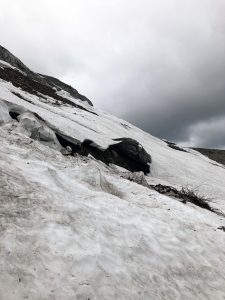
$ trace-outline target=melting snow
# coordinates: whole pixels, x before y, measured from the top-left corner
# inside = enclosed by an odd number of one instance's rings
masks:
[[[0,233],[0,298],[4,300],[25,299],[58,299],[63,300],[86,299],[159,299],[172,300],[177,299],[220,300],[225,299],[225,234],[218,227],[224,225],[224,218],[206,210],[190,204],[185,205],[177,200],[159,194],[148,188],[122,178],[124,169],[112,166],[107,166],[91,157],[66,156],[33,140],[14,130],[15,123],[7,123],[0,127]],[[36,113],[63,132],[81,141],[88,138],[104,148],[113,143],[114,138],[129,137],[138,141],[152,157],[151,174],[145,178],[150,183],[161,183],[175,186],[180,189],[184,184],[198,189],[200,193],[213,198],[211,205],[225,212],[225,168],[192,150],[187,153],[169,148],[166,143],[115,117],[95,109],[98,116],[68,106],[57,107],[40,101],[39,97],[28,94],[6,82],[0,80],[0,98],[25,107]],[[15,96],[12,92],[20,93],[27,101]]]

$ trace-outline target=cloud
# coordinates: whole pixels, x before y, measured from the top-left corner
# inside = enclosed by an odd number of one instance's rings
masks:
[[[37,1],[23,0],[0,0],[1,8],[0,17],[1,35],[1,43],[23,60],[23,62],[36,71],[58,77],[68,82],[92,100],[95,105],[126,119],[154,135],[185,144],[189,143],[194,146],[217,147],[225,146],[225,138],[220,125],[225,121],[225,62],[224,58],[225,48],[225,4],[223,0],[166,0],[94,0],[41,0]]]
[[[190,140],[183,144],[184,146],[188,146],[191,144],[196,145],[194,144],[198,144],[199,147],[206,148],[210,144],[214,145],[215,148],[221,149],[225,149],[224,143],[225,139],[225,119],[224,117],[222,118],[215,118],[211,120],[207,120],[207,122],[201,122],[192,127],[191,130]]]

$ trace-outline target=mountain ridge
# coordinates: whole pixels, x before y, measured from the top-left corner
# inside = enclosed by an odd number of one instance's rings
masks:
[[[54,97],[57,97],[57,95],[53,89],[59,90],[59,88],[61,88],[70,94],[71,96],[86,102],[90,105],[93,106],[92,102],[86,97],[80,94],[77,90],[72,87],[53,77],[36,73],[32,71],[26,66],[15,56],[5,48],[0,45],[0,60],[4,61],[8,63],[17,69],[18,69],[26,74],[24,75],[28,78],[24,78],[24,82],[23,83],[28,80],[29,77],[30,78],[30,82],[34,84],[35,86],[35,81],[39,83],[39,88],[41,92],[44,87],[46,87],[52,89],[52,93],[51,91],[50,94],[54,94]],[[23,74],[18,74],[18,70],[11,70],[15,78],[15,73],[17,73],[22,79]],[[0,78],[4,79],[4,77],[2,73],[0,73]],[[15,80],[14,78],[14,82],[15,84]],[[34,88],[38,89],[37,87]],[[12,74],[11,77],[13,77]],[[29,85],[32,86],[32,84]]]

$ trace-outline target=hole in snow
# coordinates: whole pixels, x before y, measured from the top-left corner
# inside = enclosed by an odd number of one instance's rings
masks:
[[[17,117],[20,115],[19,113],[10,111],[9,113],[12,119],[16,119],[14,120],[18,121]]]
[[[59,142],[63,148],[66,148],[68,146],[72,149],[72,153],[79,153],[80,151],[81,146],[80,145],[79,141],[75,142],[72,141],[67,137],[55,132],[55,134]]]

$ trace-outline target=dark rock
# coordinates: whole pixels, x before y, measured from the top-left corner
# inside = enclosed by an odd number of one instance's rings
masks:
[[[53,77],[41,74],[38,75],[40,75],[46,79],[48,83],[57,89],[60,90],[59,87],[63,90],[67,92],[73,97],[80,100],[88,102],[89,105],[93,106],[92,102],[86,97],[83,95],[82,95],[75,89],[69,85],[64,83],[58,79]]]
[[[86,139],[82,142],[61,132],[60,129],[50,124],[48,121],[44,120],[36,113],[29,111],[23,107],[6,101],[0,101],[1,106],[0,109],[0,119],[8,121],[13,120],[10,118],[16,119],[18,123],[16,130],[30,137],[31,139],[38,140],[43,144],[61,152],[63,155],[72,155],[75,153],[85,156],[91,155],[98,160],[103,162],[108,165],[113,164],[120,166],[130,171],[135,172],[141,171],[145,174],[150,172],[151,157],[137,141],[129,138],[115,139],[120,142],[111,145],[107,148],[103,149],[90,139]],[[139,180],[143,181],[142,175]]]
[[[0,59],[10,64],[17,69],[13,69],[8,67],[4,68],[0,68],[0,78],[7,81],[11,82],[14,86],[19,87],[23,90],[29,93],[39,96],[40,93],[51,97],[54,99],[71,105],[95,114],[94,112],[88,110],[80,105],[76,104],[64,97],[57,95],[56,91],[61,89],[69,93],[73,97],[82,101],[86,101],[89,105],[93,106],[92,102],[87,98],[79,93],[77,90],[70,86],[53,77],[48,76],[39,74],[32,71],[28,68],[15,56],[6,49],[0,45]]]
[[[150,172],[150,167],[151,157],[138,142],[130,139],[124,139],[121,143],[110,145],[107,149],[103,149],[98,145],[89,139],[85,139],[82,143],[70,137],[66,136],[59,132],[56,132],[56,135],[62,147],[70,146],[72,150],[72,153],[77,153],[84,156],[88,156],[90,154],[96,159],[101,161],[108,165],[110,164],[114,164],[133,172],[137,172],[141,171],[147,174]],[[136,150],[139,153],[135,153]]]
[[[167,186],[159,184],[158,185],[152,186],[156,191],[162,194],[164,194],[168,196],[176,198],[180,198],[180,196],[181,196],[179,192],[176,188],[169,186]],[[187,203],[185,202],[187,201],[183,202],[184,200],[182,200],[183,203]]]
[[[24,72],[28,73],[32,73],[32,71],[23,64],[19,59],[6,49],[0,45],[0,60],[2,60],[8,63]]]
[[[184,186],[181,190],[177,190],[176,188],[159,184],[157,185],[149,185],[149,187],[153,188],[153,189],[162,194],[166,195],[170,197],[178,198],[181,202],[185,204],[188,202],[200,207],[206,209],[219,215],[223,215],[224,214],[210,206],[209,201],[210,200],[205,197],[200,195],[195,191],[188,188],[184,188]]]
[[[116,141],[120,141],[119,143],[109,146],[116,149],[118,153],[120,153],[123,155],[125,155],[130,158],[137,161],[144,163],[151,163],[151,157],[145,150],[140,143],[139,144],[136,140],[129,138],[123,138],[119,139],[113,139]]]
[[[167,141],[168,140],[163,140],[169,147],[175,150],[182,151],[183,152],[187,152],[184,148],[180,147],[173,142]]]

